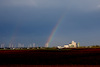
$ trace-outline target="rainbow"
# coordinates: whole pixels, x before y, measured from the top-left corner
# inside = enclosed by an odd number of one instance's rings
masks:
[[[51,41],[52,40],[54,35],[56,31],[63,19],[65,15],[64,13],[62,16],[61,14],[61,16],[53,29],[45,45],[45,47],[48,47]]]
[[[20,27],[20,24],[16,24],[14,32],[13,32],[9,42],[9,44],[13,44],[16,38],[17,33]]]

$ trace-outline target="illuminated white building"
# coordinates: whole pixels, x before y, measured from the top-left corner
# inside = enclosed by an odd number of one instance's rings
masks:
[[[69,45],[64,45],[64,48],[69,48]]]
[[[72,48],[76,48],[77,46],[76,42],[72,41],[73,42],[69,44],[69,47]]]
[[[60,49],[64,48],[65,47],[59,46],[56,47]]]
[[[77,44],[76,42],[72,41],[70,44],[66,45],[64,45],[64,47],[59,46],[57,47],[61,49],[62,48],[74,48],[79,47],[79,43]]]

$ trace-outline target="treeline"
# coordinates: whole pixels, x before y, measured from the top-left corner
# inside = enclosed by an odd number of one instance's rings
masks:
[[[100,48],[100,45],[93,45],[91,46],[81,46],[78,48]]]

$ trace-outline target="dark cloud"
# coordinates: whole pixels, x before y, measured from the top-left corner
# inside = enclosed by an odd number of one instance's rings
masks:
[[[82,44],[83,45],[85,44],[81,42],[83,41],[87,43],[88,42],[83,40],[87,39],[85,40],[90,39],[90,41],[93,41],[93,38],[95,42],[98,42],[95,40],[99,40],[99,36],[100,32],[99,29],[100,29],[99,25],[100,17],[99,0],[83,0],[62,0],[64,1],[58,0],[38,0],[8,0],[0,0],[0,38],[1,36],[0,41],[1,43],[5,40],[4,42],[10,43],[8,41],[12,40],[12,39],[17,42],[27,43],[27,45],[30,41],[30,43],[34,42],[38,44],[43,46],[48,38],[54,27],[58,21],[60,19],[61,15],[65,14],[65,15],[60,24],[56,32],[52,41],[53,43],[51,44],[59,44],[59,43],[63,45],[63,44],[72,40],[80,41]],[[99,43],[99,42],[97,43],[98,45]]]

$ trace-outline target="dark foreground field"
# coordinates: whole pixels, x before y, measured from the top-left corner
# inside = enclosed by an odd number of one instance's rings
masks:
[[[79,49],[63,50],[57,50],[59,49],[53,50],[0,50],[0,65],[59,65],[57,66],[64,65],[100,65],[100,48],[87,48],[85,49]]]

